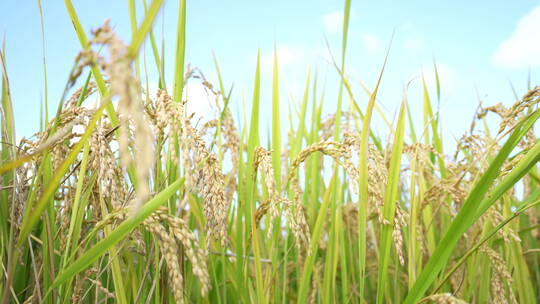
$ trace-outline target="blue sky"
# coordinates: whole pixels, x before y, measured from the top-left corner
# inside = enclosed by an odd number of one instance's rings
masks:
[[[442,83],[441,114],[445,136],[458,137],[467,129],[480,97],[486,105],[502,102],[509,105],[515,100],[509,82],[514,85],[520,97],[526,91],[529,70],[532,85],[536,85],[540,64],[540,3],[536,1],[353,1],[347,52],[347,68],[358,100],[363,108],[367,100],[359,85],[361,81],[373,88],[394,29],[395,35],[381,88],[380,103],[391,119],[400,104],[405,84],[412,80],[409,90],[409,101],[414,114],[419,113],[421,102],[419,75],[424,74],[433,91],[433,61],[437,61]],[[216,80],[211,51],[217,55],[226,86],[234,85],[232,105],[236,112],[242,112],[242,99],[249,103],[251,97],[257,50],[261,51],[263,112],[269,111],[272,53],[276,43],[280,60],[281,100],[283,110],[301,98],[308,68],[318,73],[320,80],[327,79],[325,113],[334,112],[337,95],[338,77],[328,63],[328,50],[325,44],[326,36],[334,54],[339,56],[343,1],[187,1],[187,62],[202,69],[211,81]],[[37,1],[1,0],[0,5],[0,34],[5,38],[8,70],[16,118],[18,137],[28,136],[38,130],[41,101],[44,95],[41,35]],[[45,23],[45,48],[51,108],[56,106],[79,48],[78,42],[62,1],[42,1]],[[130,40],[127,1],[73,1],[86,31],[96,28],[107,18],[126,42]],[[157,39],[165,41],[167,59],[166,74],[171,84],[174,40],[176,25],[177,5],[176,1],[167,1],[154,28]],[[193,96],[198,103],[192,108],[204,112],[204,99]],[[154,69],[150,68],[151,82],[157,82]],[[268,126],[268,120],[262,120],[262,131]],[[140,19],[142,7],[137,12]],[[197,87],[190,89],[197,94]]]

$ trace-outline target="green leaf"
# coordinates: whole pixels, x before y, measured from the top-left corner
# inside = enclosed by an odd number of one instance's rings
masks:
[[[272,159],[277,190],[280,191],[281,187],[281,139],[280,116],[280,110],[279,87],[278,55],[277,50],[275,50],[274,55],[273,75],[272,88],[272,151]]]
[[[392,147],[392,153],[390,161],[390,166],[388,174],[388,180],[385,195],[383,210],[383,217],[389,224],[381,223],[380,250],[380,258],[378,270],[377,303],[384,303],[384,295],[387,291],[386,286],[389,274],[388,269],[390,257],[390,252],[392,244],[392,236],[396,206],[399,202],[399,179],[401,168],[401,160],[404,143],[405,119],[406,104],[404,99],[401,107],[399,116],[394,134],[394,141]]]
[[[177,30],[176,42],[175,63],[175,71],[173,99],[178,102],[181,102],[183,88],[184,86],[184,65],[186,42],[186,0],[179,0],[179,8]]]
[[[359,237],[358,241],[359,245],[359,292],[361,299],[364,294],[365,276],[367,243],[367,229],[368,197],[369,171],[368,173],[368,153],[369,139],[371,132],[370,126],[378,91],[387,62],[389,51],[388,50],[380,73],[375,88],[370,96],[365,115],[362,122],[362,128],[360,136],[359,167],[359,198],[358,227]]]

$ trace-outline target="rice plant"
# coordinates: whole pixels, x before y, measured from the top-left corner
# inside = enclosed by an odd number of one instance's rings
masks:
[[[153,35],[153,22],[164,1],[156,0],[146,7],[143,21],[137,26],[133,0],[128,1],[133,33],[130,43],[119,38],[107,22],[91,33],[82,27],[71,0],[64,1],[81,46],[62,99],[52,119],[45,114],[43,128],[33,136],[16,141],[14,114],[4,51],[0,51],[2,82],[1,86],[0,247],[2,303],[535,303],[540,301],[540,177],[539,173],[540,143],[533,129],[540,114],[540,87],[532,88],[509,108],[499,105],[478,108],[469,132],[457,141],[454,155],[444,154],[445,146],[454,143],[444,137],[424,81],[423,101],[408,100],[406,91],[395,121],[390,121],[391,137],[378,137],[371,127],[372,118],[378,114],[377,97],[386,62],[382,62],[377,84],[367,96],[354,96],[345,66],[350,0],[345,0],[341,58],[335,62],[335,74],[340,80],[337,107],[330,116],[323,116],[324,95],[315,75],[309,73],[298,113],[290,112],[291,124],[280,121],[280,97],[279,58],[276,53],[273,68],[271,129],[261,129],[261,93],[260,60],[256,63],[249,121],[237,122],[228,106],[239,101],[224,85],[216,57],[217,84],[207,80],[202,71],[185,64],[186,2],[180,0],[173,79],[166,79],[160,71],[159,89],[150,92],[140,62],[143,42],[150,44],[158,72],[165,65]],[[187,82],[200,82],[213,97],[219,116],[201,125],[186,108],[191,101],[182,97]],[[408,103],[423,103],[423,130],[415,130]],[[498,130],[490,130],[485,122],[487,115],[500,117]],[[270,133],[267,144],[262,143],[260,133]],[[349,100],[350,108],[342,106],[345,99]]]

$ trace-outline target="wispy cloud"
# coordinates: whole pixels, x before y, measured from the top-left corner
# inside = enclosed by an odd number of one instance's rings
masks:
[[[518,21],[517,25],[510,37],[501,43],[495,52],[492,58],[493,64],[500,67],[509,68],[540,67],[540,6],[537,6],[526,15]]]
[[[197,81],[189,81],[185,87],[183,93],[183,98],[187,100],[186,108],[188,115],[195,112],[195,119],[201,119],[204,121],[208,120],[215,116],[215,109],[212,105],[214,104],[214,100],[215,96],[209,92],[205,86],[201,82]]]
[[[285,44],[281,44],[277,46],[277,51],[278,61],[280,68],[296,64],[303,60],[303,54],[306,54],[305,50],[302,46]],[[261,68],[263,72],[271,72],[273,68],[274,56],[274,49],[266,51],[261,54]]]
[[[403,48],[410,51],[415,51],[415,52],[424,50],[426,46],[426,43],[424,39],[420,35],[414,34],[412,35],[406,36],[404,41],[403,44]]]
[[[375,35],[371,33],[363,33],[361,36],[362,45],[364,46],[367,51],[371,53],[375,53],[383,50],[384,48],[384,44],[382,40],[378,37]]]
[[[300,64],[304,64],[306,60],[305,56],[308,54],[305,47],[298,45],[284,44],[280,44],[276,47],[279,67],[281,71],[281,69]],[[261,54],[261,71],[264,73],[272,73],[273,68],[274,64],[274,48],[271,49],[263,50]]]
[[[425,50],[427,46],[427,43],[422,32],[422,29],[418,28],[414,21],[408,20],[399,27],[396,32],[396,37],[399,42],[399,46],[405,50],[414,53],[418,53]]]
[[[279,77],[281,81],[280,85],[284,92],[295,91],[301,89],[303,73],[308,70],[308,66],[314,62],[315,54],[312,47],[304,44],[293,44],[281,43],[276,46],[279,71]],[[264,77],[272,77],[273,73],[274,56],[275,50],[274,48],[270,48],[261,50],[261,72]]]
[[[323,16],[323,21],[326,32],[331,33],[336,33],[341,31],[342,30],[343,22],[343,12],[341,11],[335,11],[328,13]]]
[[[423,36],[417,31],[413,29],[412,29],[405,31],[404,36],[403,47],[405,50],[412,51],[416,52],[424,50],[426,47],[426,41],[425,41]]]
[[[436,63],[437,69],[437,73],[439,77],[439,82],[441,87],[441,91],[446,95],[451,95],[456,92],[460,85],[459,80],[460,79],[458,71],[453,67],[444,63],[438,62]],[[412,80],[413,86],[422,86],[422,76],[424,79],[429,90],[435,90],[436,86],[436,82],[434,68],[432,63],[424,64],[422,69],[420,69],[413,73],[409,79]]]

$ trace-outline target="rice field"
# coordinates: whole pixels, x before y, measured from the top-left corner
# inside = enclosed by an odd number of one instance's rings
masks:
[[[162,72],[163,60],[153,34],[153,22],[164,0],[153,0],[145,9],[143,21],[134,28],[132,40],[123,42],[107,22],[93,31],[83,28],[71,0],[64,2],[81,46],[61,102],[35,135],[17,141],[7,66],[9,62],[1,51],[0,263],[0,303],[540,303],[540,143],[534,131],[540,114],[540,87],[529,88],[510,108],[499,104],[478,108],[469,131],[457,141],[443,138],[439,118],[424,82],[423,100],[408,100],[406,92],[395,119],[388,119],[376,103],[386,61],[382,62],[377,84],[364,96],[354,96],[344,62],[351,3],[345,0],[341,58],[335,59],[335,74],[340,80],[337,106],[329,116],[323,114],[324,97],[316,76],[309,73],[297,112],[288,112],[289,121],[281,121],[279,55],[274,56],[271,99],[271,127],[262,129],[260,58],[254,67],[253,94],[245,121],[237,121],[229,106],[240,101],[224,86],[217,58],[214,63],[219,80],[212,84],[199,69],[192,68],[185,62],[186,2],[180,0],[174,65],[175,79],[158,78],[159,89],[151,91],[140,63],[143,42],[152,46],[151,61]],[[212,96],[219,115],[201,125],[186,108],[191,100],[182,98],[185,85],[190,82],[200,82]],[[377,116],[388,122],[392,136],[379,137],[370,124]],[[408,105],[422,103],[422,121],[414,122]],[[485,123],[488,116],[499,120],[495,130]],[[134,13],[135,0],[129,0],[129,7]]]

